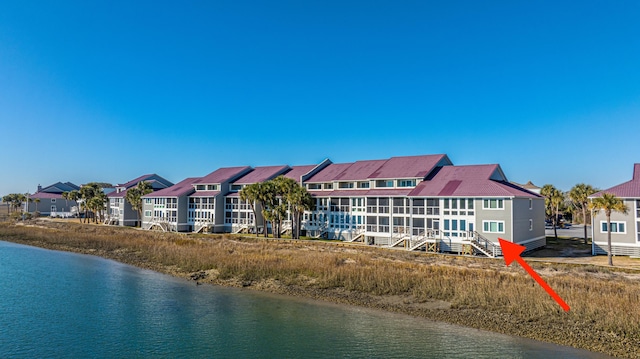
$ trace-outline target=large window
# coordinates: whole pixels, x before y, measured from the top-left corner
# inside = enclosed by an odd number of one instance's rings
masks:
[[[367,181],[361,181],[363,182],[358,182],[358,188],[370,188],[370,183]]]
[[[400,187],[415,187],[416,185],[416,180],[414,179],[400,179],[402,180],[397,180],[397,186]]]
[[[377,180],[376,183],[376,187],[381,188],[389,187],[393,187],[394,185],[394,181],[392,180]]]
[[[504,221],[483,221],[483,231],[486,233],[505,233],[504,230]]]
[[[317,190],[321,189],[321,184],[317,183],[311,183],[307,185],[309,190]]]
[[[610,223],[611,227],[611,233],[622,233],[622,234],[626,233],[626,222],[613,221]],[[601,221],[601,233],[608,233],[607,226],[607,222],[605,221]]]
[[[483,209],[504,209],[504,200],[502,199],[484,199],[483,202]]]

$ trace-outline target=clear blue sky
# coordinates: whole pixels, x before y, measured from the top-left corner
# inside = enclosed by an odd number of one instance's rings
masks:
[[[446,153],[455,164],[499,163],[510,180],[519,182],[550,183],[564,190],[582,181],[603,189],[630,179],[634,162],[640,162],[640,2],[634,1],[167,1],[23,1],[0,1],[0,194],[29,191],[58,181],[122,183],[145,173],[156,173],[174,182],[208,173],[220,167],[241,165],[314,164],[326,158],[339,162],[407,155]]]

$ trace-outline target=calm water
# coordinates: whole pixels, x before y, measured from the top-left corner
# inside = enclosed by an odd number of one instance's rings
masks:
[[[0,358],[100,358],[104,357],[167,358],[502,358],[600,358],[604,357],[589,352],[393,314],[371,310],[282,297],[244,290],[204,286],[92,256],[50,251],[0,241]]]

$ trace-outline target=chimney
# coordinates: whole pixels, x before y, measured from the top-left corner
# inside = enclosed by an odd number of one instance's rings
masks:
[[[37,192],[41,192],[42,188],[42,187],[39,183],[37,187]]]

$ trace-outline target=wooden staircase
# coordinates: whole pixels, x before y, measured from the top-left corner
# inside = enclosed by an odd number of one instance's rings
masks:
[[[501,249],[499,245],[494,243],[481,235],[478,232],[474,231],[469,233],[470,235],[468,240],[472,247],[477,251],[487,256],[487,257],[494,258],[501,254]]]

